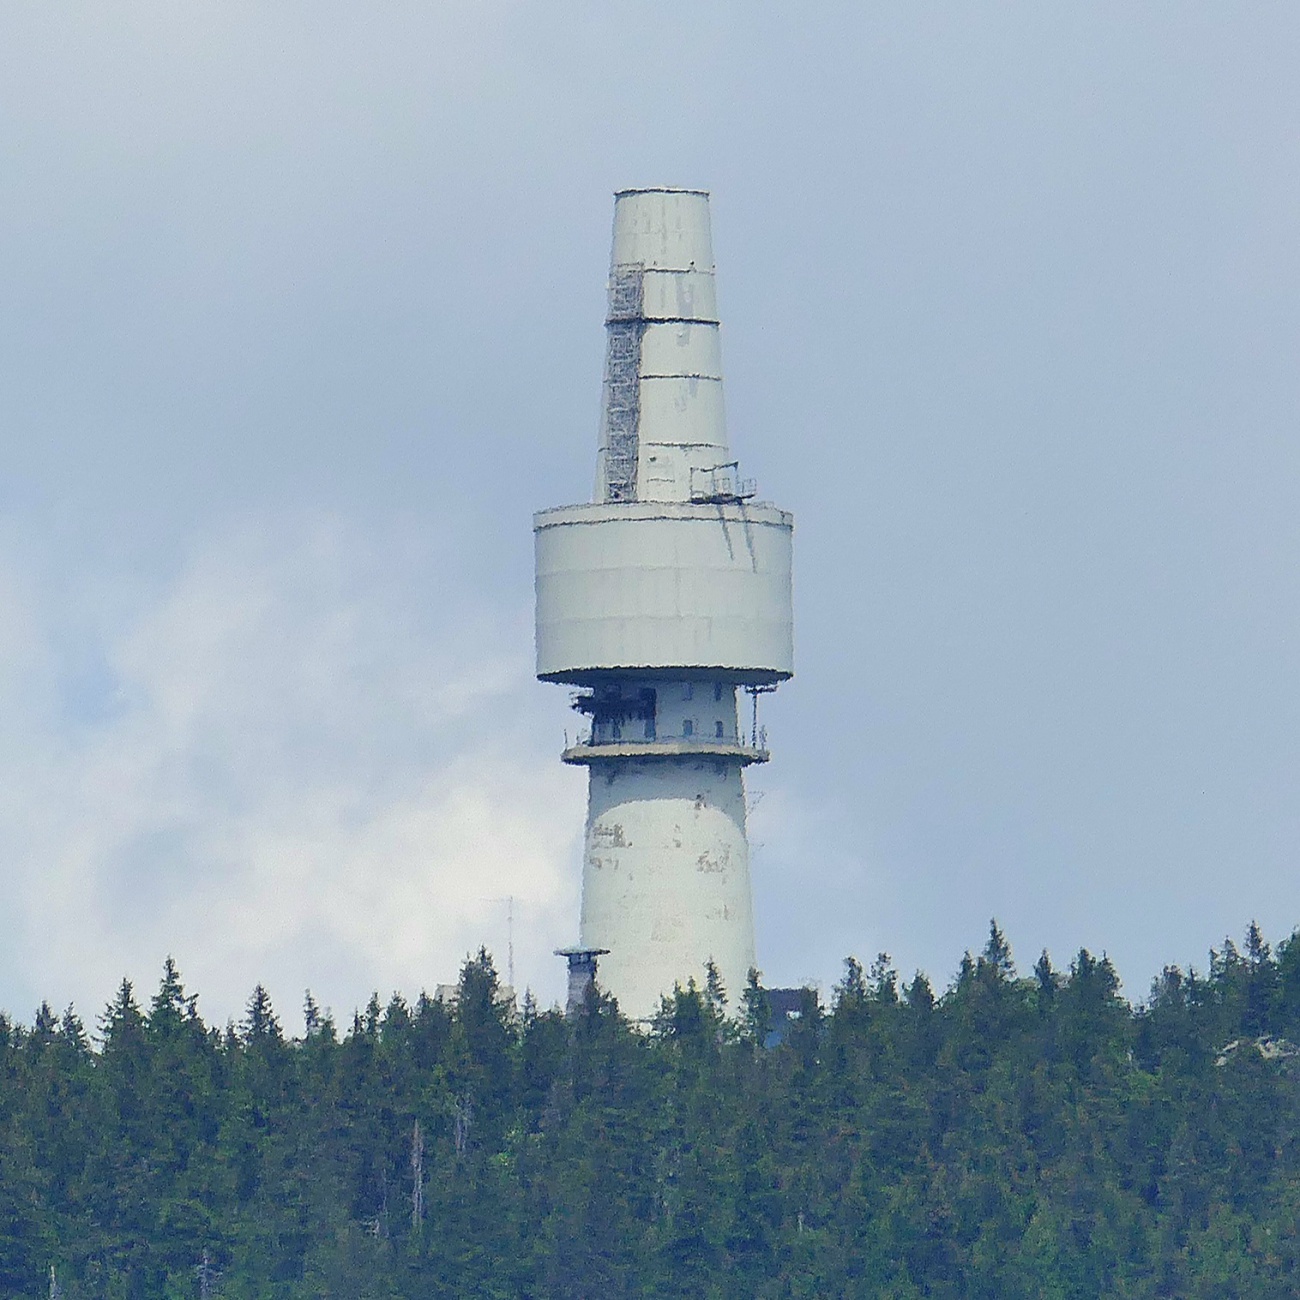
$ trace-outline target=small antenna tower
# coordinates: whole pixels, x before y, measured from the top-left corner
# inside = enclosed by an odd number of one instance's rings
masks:
[[[513,992],[515,986],[514,943],[513,939],[514,925],[514,911],[515,895],[505,896],[489,900],[494,903],[505,903],[507,910],[507,984]]]

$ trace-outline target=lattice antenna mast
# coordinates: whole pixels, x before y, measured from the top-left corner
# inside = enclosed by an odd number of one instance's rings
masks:
[[[611,270],[606,324],[607,342],[604,388],[604,498],[610,501],[636,500],[637,488],[639,443],[641,351],[644,331],[643,306],[644,267],[641,263],[614,266]]]

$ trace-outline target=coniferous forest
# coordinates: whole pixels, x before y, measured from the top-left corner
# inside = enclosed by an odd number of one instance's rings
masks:
[[[238,1026],[206,1026],[170,961],[152,998],[124,983],[94,1027],[42,1007],[29,1027],[0,1017],[0,1296],[121,1298],[476,1297],[990,1297],[1294,1297],[1300,1293],[1300,1056],[1300,932],[1272,951],[1253,925],[1241,949],[1226,941],[1202,974],[1168,967],[1140,1005],[1123,1000],[1112,965],[1083,951],[1061,972],[1043,958],[1022,977],[998,928],[940,994],[919,976],[903,987],[885,957],[866,971],[852,959],[826,1004],[805,990],[797,1016],[777,1022],[758,979],[731,1001],[717,984],[678,992],[649,1032],[633,1028],[595,992],[577,1017],[505,1005],[487,954],[466,961],[455,1000],[372,1001],[350,1024],[336,1025],[307,998],[304,1035],[289,1037],[260,987]]]

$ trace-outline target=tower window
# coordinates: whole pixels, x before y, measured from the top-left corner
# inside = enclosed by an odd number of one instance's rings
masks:
[[[682,726],[682,733],[684,737],[691,737],[694,733],[694,722],[690,719],[684,719]]]
[[[688,681],[683,686],[682,698],[685,700],[689,700],[693,698],[693,683]]]
[[[724,737],[724,723],[719,719],[715,724],[715,734],[716,738],[721,739]]]
[[[714,695],[715,701],[721,701],[723,697],[724,686],[720,681],[714,684]]]

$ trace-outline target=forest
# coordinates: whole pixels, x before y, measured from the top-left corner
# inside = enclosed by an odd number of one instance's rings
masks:
[[[1294,1297],[1300,1293],[1300,1027],[1300,931],[1272,949],[1257,928],[1212,952],[1204,972],[1167,967],[1141,1003],[1124,999],[1112,964],[1083,950],[1061,971],[1044,956],[1024,975],[996,924],[982,953],[966,955],[949,987],[936,992],[922,975],[902,982],[885,955],[866,968],[852,958],[828,997],[803,990],[796,1014],[778,1017],[757,973],[744,990],[678,989],[649,1029],[631,1026],[596,989],[576,1016],[506,1001],[487,953],[466,959],[455,998],[372,999],[348,1024],[337,1025],[307,996],[300,1035],[291,1036],[259,986],[238,1025],[208,1026],[170,959],[151,998],[124,981],[94,1026],[43,1005],[29,1024],[0,1016],[0,1296],[76,1300],[389,1298],[830,1297],[1034,1297]]]

